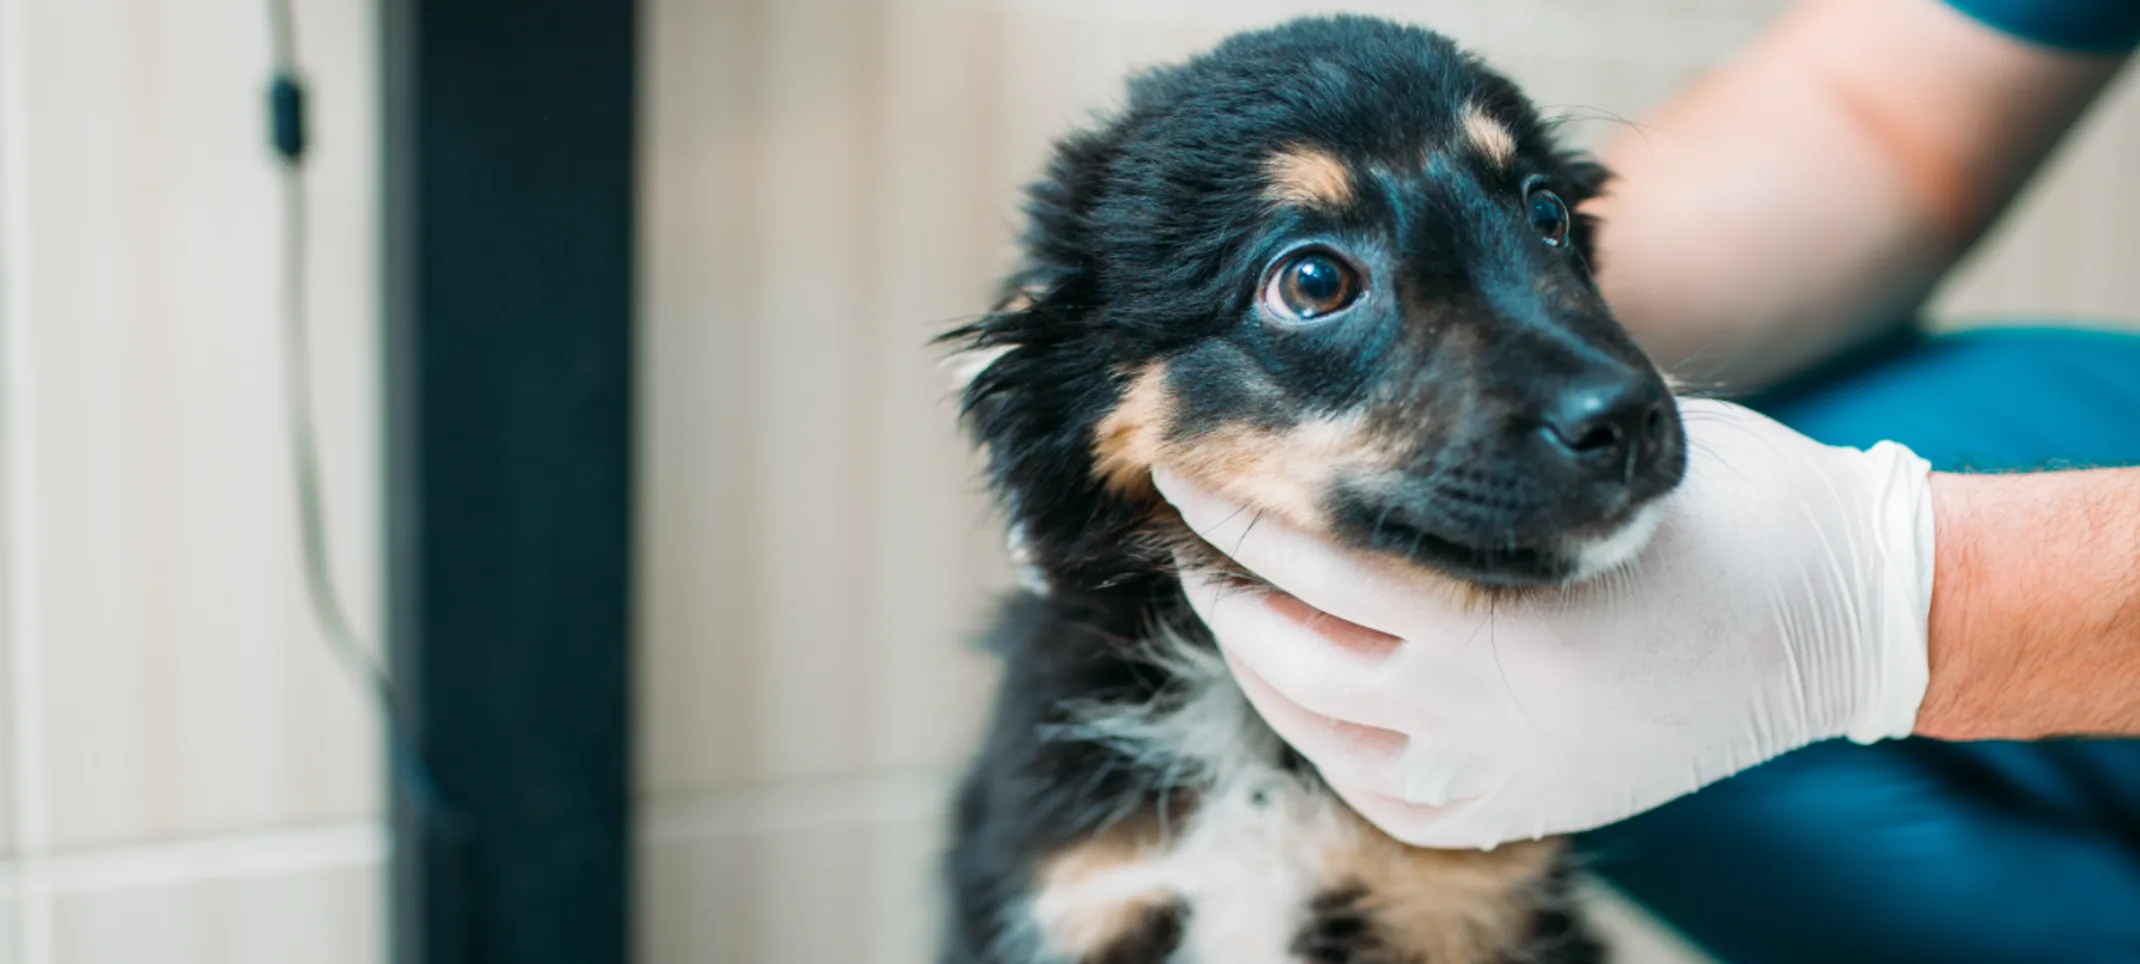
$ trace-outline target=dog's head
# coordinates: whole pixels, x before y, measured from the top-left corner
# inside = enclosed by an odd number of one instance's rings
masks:
[[[1591,277],[1591,223],[1575,209],[1602,187],[1603,169],[1559,149],[1520,90],[1436,34],[1379,20],[1313,19],[1234,37],[1197,59],[1135,79],[1126,109],[1098,128],[1061,141],[1045,177],[1029,189],[1026,260],[993,313],[952,335],[981,362],[965,390],[966,412],[1035,563],[1054,584],[1100,585],[1135,575],[1140,540],[1170,515],[1149,483],[1154,466],[1198,480],[1259,511],[1486,586],[1530,585],[1574,579],[1619,562],[1643,543],[1649,506],[1678,483],[1685,468],[1683,429],[1664,381],[1610,314]]]

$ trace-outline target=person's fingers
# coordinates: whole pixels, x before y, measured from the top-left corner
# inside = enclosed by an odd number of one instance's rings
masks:
[[[1221,587],[1192,573],[1183,574],[1183,584],[1188,599],[1231,661],[1249,668],[1290,701],[1315,714],[1346,722],[1386,727],[1405,717],[1399,708],[1388,707],[1374,684],[1378,670],[1399,642],[1324,615],[1281,593],[1261,593]]]
[[[1409,803],[1437,807],[1446,807],[1464,800],[1477,798],[1497,788],[1505,778],[1495,764],[1496,756],[1478,753],[1477,748],[1465,745],[1448,733],[1436,733],[1430,738],[1411,741],[1393,769],[1395,776],[1389,781],[1398,797]]]
[[[1153,471],[1154,483],[1193,529],[1208,543],[1263,578],[1317,609],[1389,635],[1402,636],[1407,616],[1430,592],[1449,597],[1453,585],[1424,570],[1409,570],[1381,557],[1348,549],[1304,531],[1271,514],[1248,510],[1188,480],[1161,469]]]
[[[1228,664],[1238,685],[1258,714],[1283,740],[1317,767],[1326,781],[1342,780],[1356,785],[1386,787],[1407,743],[1406,737],[1393,731],[1341,721],[1318,715],[1289,700],[1249,668],[1229,659]]]
[[[1365,819],[1399,841],[1414,846],[1438,849],[1490,849],[1506,843],[1548,836],[1548,831],[1536,828],[1509,830],[1499,822],[1507,816],[1493,807],[1492,793],[1458,799],[1442,806],[1419,804],[1363,786],[1332,783],[1332,790]]]
[[[1358,625],[1310,606],[1298,598],[1280,590],[1262,595],[1261,600],[1273,616],[1316,636],[1335,649],[1346,654],[1360,665],[1372,670],[1394,655],[1403,644],[1400,638]]]
[[[1364,819],[1400,842],[1415,846],[1431,846],[1440,808],[1408,803],[1397,797],[1348,780],[1326,778],[1334,793]]]

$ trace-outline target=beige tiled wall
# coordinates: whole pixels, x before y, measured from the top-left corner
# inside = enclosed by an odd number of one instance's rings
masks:
[[[1117,94],[1124,70],[1200,47],[1230,29],[1332,4],[1278,0],[646,0],[642,203],[643,382],[640,684],[641,944],[646,964],[919,964],[935,925],[932,872],[945,786],[973,739],[991,675],[962,644],[1005,579],[990,518],[925,339],[982,308],[993,276],[1007,265],[1017,184],[1034,170],[1052,136]],[[1781,0],[1378,0],[1346,6],[1434,24],[1486,52],[1554,110],[1632,116],[1756,34]],[[1944,314],[2140,316],[2140,197],[2128,175],[2140,148],[2140,87],[2129,81],[2044,188],[1940,304]],[[1654,936],[1642,961],[1674,958]]]
[[[0,0],[0,493],[0,727],[0,802],[5,816],[0,898],[7,911],[0,961],[15,964],[363,962],[380,957],[382,836],[373,719],[317,640],[299,581],[275,309],[276,185],[264,138],[267,6],[254,0]],[[375,10],[366,0],[299,0],[300,42],[312,84],[315,366],[335,568],[367,632],[378,627],[377,176]]]

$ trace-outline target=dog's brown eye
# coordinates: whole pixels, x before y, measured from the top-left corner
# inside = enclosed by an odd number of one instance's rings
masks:
[[[1295,255],[1280,265],[1267,284],[1264,296],[1266,307],[1281,318],[1290,321],[1309,321],[1343,310],[1357,298],[1360,286],[1356,273],[1349,265],[1333,254],[1325,251],[1310,251]]]
[[[1565,243],[1569,230],[1571,217],[1565,203],[1555,194],[1548,190],[1534,190],[1529,197],[1529,217],[1534,227],[1548,244],[1556,247]]]

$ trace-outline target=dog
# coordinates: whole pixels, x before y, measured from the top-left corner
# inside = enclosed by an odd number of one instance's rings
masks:
[[[1667,384],[1612,316],[1592,279],[1594,222],[1578,210],[1607,180],[1599,164],[1561,147],[1519,88],[1438,34],[1373,18],[1329,16],[1236,35],[1201,56],[1133,78],[1125,108],[1058,143],[1043,175],[1027,189],[1021,261],[989,314],[944,336],[969,361],[961,408],[1007,517],[1028,587],[1006,603],[989,639],[1006,666],[991,721],[955,804],[943,964],[1153,964],[1587,962],[1602,954],[1570,906],[1570,863],[1559,840],[1456,853],[1406,847],[1359,819],[1251,710],[1183,596],[1178,566],[1200,566],[1254,584],[1191,534],[1151,484],[1160,466],[1304,529],[1498,593],[1566,582],[1605,572],[1641,548],[1659,501],[1685,474],[1685,436]]]

